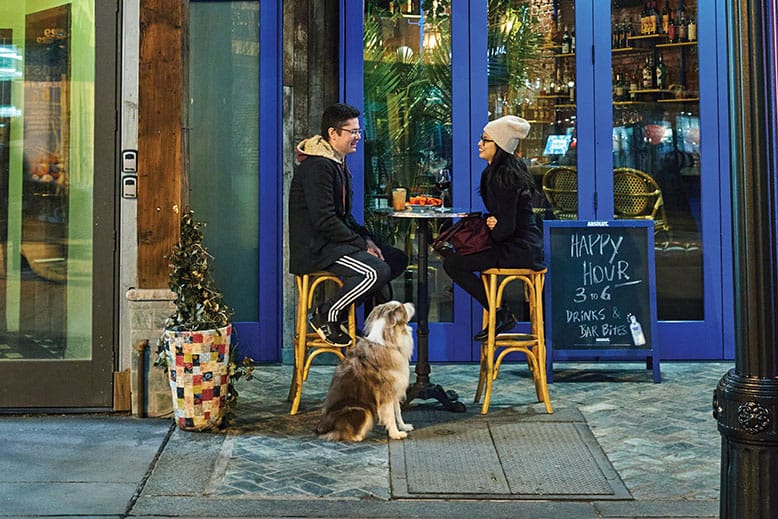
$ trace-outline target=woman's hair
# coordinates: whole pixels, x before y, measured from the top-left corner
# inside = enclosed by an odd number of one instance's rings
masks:
[[[512,154],[508,153],[497,145],[497,150],[491,162],[484,171],[481,178],[481,185],[478,191],[483,194],[485,191],[485,187],[484,183],[487,178],[495,182],[499,189],[517,189],[521,191],[528,190],[533,193],[536,190],[535,183],[533,178],[524,162]]]

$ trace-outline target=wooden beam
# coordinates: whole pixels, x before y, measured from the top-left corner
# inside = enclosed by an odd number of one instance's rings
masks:
[[[183,191],[185,180],[183,145],[184,118],[183,101],[185,82],[184,53],[185,49],[186,3],[179,0],[140,0],[140,21],[138,139],[138,192],[137,215],[138,251],[138,288],[162,288],[167,286],[169,273],[167,256],[179,238],[179,215],[186,203]]]

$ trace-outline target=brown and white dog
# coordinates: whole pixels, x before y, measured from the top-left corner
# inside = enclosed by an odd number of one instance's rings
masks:
[[[401,414],[401,404],[404,400],[409,383],[410,368],[409,364],[413,349],[412,329],[408,324],[415,311],[413,304],[390,301],[373,308],[365,322],[365,337],[358,338],[355,346],[347,351],[345,358],[336,369],[323,407],[321,419],[315,430],[320,438],[332,441],[362,441],[372,429],[376,421],[386,427],[390,439],[404,439],[414,426],[404,423]]]

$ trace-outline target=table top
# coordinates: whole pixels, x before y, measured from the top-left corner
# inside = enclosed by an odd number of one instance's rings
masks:
[[[470,210],[462,208],[439,208],[431,207],[428,209],[408,209],[401,211],[396,211],[389,209],[382,211],[373,211],[375,212],[398,218],[429,219],[461,218],[474,213]]]

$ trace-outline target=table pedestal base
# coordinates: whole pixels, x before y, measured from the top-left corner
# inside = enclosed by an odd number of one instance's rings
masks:
[[[407,406],[413,399],[423,399],[421,400],[435,399],[439,401],[446,410],[454,412],[465,412],[466,408],[464,404],[458,401],[458,394],[452,390],[444,390],[441,386],[417,381],[408,388],[405,404]]]

